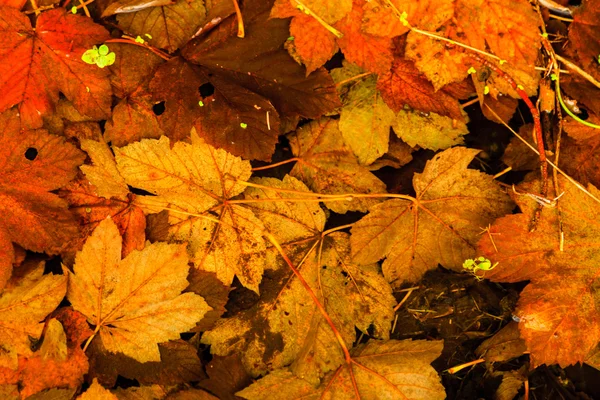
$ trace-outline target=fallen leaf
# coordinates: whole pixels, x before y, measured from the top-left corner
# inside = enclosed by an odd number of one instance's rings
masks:
[[[335,336],[325,321],[305,288],[286,265],[282,265],[275,271],[269,274],[261,300],[254,307],[231,318],[223,320],[212,330],[203,334],[202,341],[211,345],[211,352],[223,356],[238,352],[242,355],[244,365],[253,376],[293,363],[291,367],[294,373],[316,384],[323,375],[343,364],[344,358]],[[361,266],[354,265],[349,258],[348,234],[335,232],[321,240],[319,236],[295,246],[288,243],[286,247],[293,254],[300,272],[322,303],[348,346],[355,340],[355,328],[364,332],[370,328],[374,337],[386,339],[389,335],[395,301],[376,264]],[[263,328],[258,332],[251,328],[258,322]]]
[[[118,398],[108,390],[103,387],[98,383],[96,379],[94,380],[88,389],[84,393],[77,397],[77,400],[118,400]]]
[[[248,374],[244,368],[239,354],[233,354],[227,357],[213,356],[211,362],[205,367],[209,378],[198,383],[201,387],[217,395],[220,400],[236,400],[235,393],[252,383],[252,378]]]
[[[14,255],[11,242],[15,242],[27,250],[57,254],[65,250],[71,238],[77,236],[78,230],[75,220],[67,209],[67,203],[51,192],[68,183],[76,174],[77,166],[83,162],[84,154],[61,138],[48,134],[44,131],[21,131],[18,113],[12,110],[0,114],[0,146],[2,150],[0,157],[1,172],[0,177],[0,212],[4,216],[0,222],[0,250],[3,256],[0,262],[0,287],[2,287],[10,275]]]
[[[111,96],[112,94],[106,70],[87,64],[81,60],[82,54],[93,46],[110,38],[107,31],[84,16],[69,14],[62,8],[43,12],[37,20],[35,30],[27,16],[10,7],[0,7],[0,41],[4,46],[0,52],[0,92],[4,93],[0,101],[0,112],[4,112],[13,106],[18,105],[20,117],[24,128],[38,128],[42,126],[42,116],[52,111],[58,100],[60,92],[73,102],[76,108],[84,114],[97,119],[106,119],[110,114]]]
[[[73,273],[64,268],[69,277],[69,288],[67,297],[75,309],[84,314],[95,328],[107,350],[114,353],[121,353],[141,362],[161,361],[157,344],[169,340],[178,339],[180,333],[193,327],[210,308],[201,297],[191,293],[180,294],[187,287],[188,261],[184,245],[173,245],[162,243],[149,244],[141,251],[134,251],[121,261],[121,240],[117,227],[111,219],[107,219],[99,224],[76,257]]]
[[[304,182],[312,190],[318,193],[348,195],[355,194],[385,193],[385,185],[365,167],[360,165],[350,148],[345,144],[336,119],[323,118],[302,126],[295,132],[288,136],[292,153],[299,159],[290,174]],[[378,203],[380,199],[372,198],[356,198],[351,201],[325,202],[326,206],[335,212],[342,213],[349,211],[360,211],[364,212],[371,206]]]
[[[382,266],[385,277],[395,286],[405,282],[417,282],[427,270],[435,269],[439,264],[447,268],[462,272],[463,261],[476,255],[476,244],[482,229],[497,218],[510,212],[513,206],[511,201],[493,181],[491,176],[466,168],[480,150],[458,147],[441,152],[428,162],[423,173],[414,175],[413,183],[416,194],[414,202],[402,199],[392,199],[370,208],[370,213],[352,226],[352,254],[354,262],[368,264],[386,258]]]
[[[83,165],[79,167],[93,185],[94,185],[99,196],[109,199],[113,197],[123,200],[128,196],[129,190],[125,181],[118,171],[114,157],[110,149],[106,143],[89,140],[81,140],[81,148],[86,151],[91,159],[93,165]]]
[[[291,20],[290,27],[290,35],[293,39],[294,49],[306,67],[306,75],[308,75],[322,66],[338,51],[338,46],[335,39],[335,36],[328,31],[313,17],[306,15],[298,15]]]
[[[18,369],[18,356],[31,356],[32,354],[30,338],[39,340],[44,324],[40,322],[44,320],[47,315],[55,309],[62,300],[66,291],[66,277],[61,275],[40,275],[43,271],[43,263],[38,268],[32,271],[29,276],[19,280],[15,286],[6,288],[2,293],[0,299],[0,342],[2,349],[0,356],[0,368],[6,368],[14,370]]]
[[[306,381],[284,369],[277,370],[264,377],[240,392],[236,395],[249,400],[280,400],[293,398],[314,399],[371,398],[404,398],[429,400],[446,398],[445,391],[436,372],[429,364],[441,354],[442,342],[406,340],[402,341],[390,340],[385,342],[374,341],[358,346],[352,352],[352,364],[341,366],[337,372],[329,375],[316,389]],[[352,375],[348,371],[352,368]]]
[[[404,59],[397,58],[394,61],[391,71],[379,78],[377,86],[382,95],[384,100],[389,107],[396,112],[404,109],[405,104],[417,110],[425,112],[433,112],[459,120],[463,118],[461,109],[458,100],[443,91],[435,91],[431,83],[417,70],[412,62]]]
[[[464,142],[463,136],[469,133],[465,122],[469,122],[468,116],[464,112],[462,120],[456,120],[433,113],[424,113],[413,111],[400,110],[396,115],[392,126],[395,133],[400,139],[412,147],[419,146],[419,147],[436,151],[446,149],[453,146],[463,144]]]
[[[561,192],[560,209],[565,240],[563,252],[560,248],[559,221],[554,209],[544,209],[533,233],[528,230],[537,203],[524,193],[535,192],[537,185],[523,184],[517,187],[515,198],[523,213],[501,217],[490,228],[489,235],[483,235],[478,245],[479,253],[498,264],[493,270],[487,272],[485,277],[495,281],[513,282],[527,280],[532,281],[522,292],[514,314],[520,320],[519,329],[529,351],[533,365],[550,364],[568,365],[584,361],[587,355],[600,340],[600,320],[597,315],[595,280],[595,261],[598,251],[596,218],[598,211],[598,204],[574,186],[561,178],[559,182]],[[598,190],[590,185],[587,190],[598,197]]]
[[[194,39],[182,51],[183,57],[208,69],[212,73],[236,82],[239,85],[269,100],[283,117],[297,115],[309,118],[317,118],[324,114],[333,110],[340,104],[335,87],[328,73],[323,69],[319,69],[307,76],[304,68],[296,63],[281,46],[289,38],[289,29],[287,21],[269,18],[271,1],[247,1],[242,11],[247,34],[241,42],[237,36],[237,20],[235,14],[223,20],[217,27],[202,37]]]
[[[372,75],[356,81],[351,81],[349,88],[342,98],[343,106],[340,112],[339,128],[345,142],[352,150],[357,157],[360,164],[365,165],[370,165],[378,158],[387,152],[390,128],[395,118],[395,114],[385,103],[376,87],[377,81],[376,76]],[[361,74],[363,71],[350,64],[346,64],[343,71],[336,69],[332,71],[332,75],[338,84]]]

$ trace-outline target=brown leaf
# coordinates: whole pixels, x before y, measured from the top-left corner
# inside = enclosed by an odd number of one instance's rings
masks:
[[[199,385],[203,388],[217,395],[220,400],[237,400],[235,393],[252,383],[251,377],[244,368],[239,354],[233,354],[227,357],[213,356],[213,358],[206,368],[209,379],[201,381]]]
[[[303,117],[316,118],[335,109],[340,103],[330,75],[323,69],[319,69],[307,76],[303,67],[296,63],[281,46],[289,38],[288,21],[268,18],[272,2],[254,0],[247,1],[242,9],[247,34],[242,42],[237,36],[237,20],[235,15],[224,20],[204,37],[195,39],[184,48],[182,53],[185,58],[207,68],[212,74],[218,74],[267,99],[274,105],[280,115],[286,116],[299,115]]]
[[[480,357],[485,358],[486,362],[507,362],[524,354],[527,350],[525,343],[521,338],[517,322],[510,322],[492,337],[484,341],[476,350],[476,354]]]

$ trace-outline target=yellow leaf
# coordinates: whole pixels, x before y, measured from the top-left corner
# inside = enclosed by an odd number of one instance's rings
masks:
[[[412,111],[400,110],[396,116],[393,126],[394,131],[398,137],[412,147],[417,146],[435,151],[448,148],[460,144],[464,144],[463,136],[469,132],[466,123],[462,121],[454,120],[452,118],[433,113],[426,115],[417,111]],[[464,113],[465,120],[468,122],[468,116]]]
[[[81,140],[81,148],[87,152],[91,159],[94,165],[83,165],[79,167],[92,184],[96,187],[98,195],[109,199],[112,197],[123,199],[128,195],[129,191],[127,185],[117,169],[114,157],[107,144],[103,142],[99,142],[87,139]]]
[[[43,263],[42,267],[34,270],[27,276],[19,281],[15,287],[7,287],[0,297],[0,350],[0,367],[16,369],[18,365],[17,355],[28,356],[32,354],[30,347],[32,339],[39,339],[44,325],[41,321],[58,306],[65,294],[67,287],[67,280],[65,275],[39,275],[43,268]]]
[[[437,373],[430,363],[440,355],[443,347],[443,341],[407,340],[391,340],[387,341],[370,341],[366,344],[360,345],[351,351],[353,364],[340,366],[336,374],[331,374],[316,388],[307,381],[285,369],[274,371],[236,394],[244,399],[253,400],[320,399],[332,400],[347,399],[400,399],[423,400],[442,400],[446,398],[445,390]],[[352,368],[352,376],[348,368]]]
[[[147,139],[114,150],[119,171],[129,185],[151,192],[186,211],[200,213],[219,203],[220,200],[233,197],[244,191],[245,187],[236,182],[236,178],[245,182],[251,175],[251,164],[220,149],[216,149],[199,139],[192,144],[177,141],[171,149],[169,138],[163,136],[159,140]]]
[[[67,357],[67,345],[66,336],[62,324],[53,317],[47,324],[46,330],[42,344],[40,348],[40,353],[43,360],[50,359],[58,361],[64,361]]]
[[[414,282],[419,280],[425,272],[440,265],[461,272],[464,259],[475,258],[475,245],[480,237],[481,227],[485,227],[498,217],[511,212],[513,205],[507,195],[496,185],[491,176],[466,168],[480,150],[457,147],[438,154],[428,162],[423,172],[414,176],[413,183],[416,194],[416,203],[398,199],[389,200],[371,208],[370,213],[355,224],[352,229],[352,252],[354,261],[360,263],[372,263],[386,257],[382,267],[385,277],[396,286],[406,281]]]
[[[108,390],[99,384],[97,378],[94,378],[93,382],[87,390],[76,399],[79,400],[118,400],[117,396],[113,394]]]
[[[158,242],[149,244],[141,251],[134,251],[121,261],[121,239],[115,223],[109,218],[101,222],[76,256],[73,274],[64,268],[69,277],[69,287],[67,297],[75,309],[83,313],[99,334],[106,349],[113,353],[120,352],[141,362],[160,361],[158,343],[179,338],[179,334],[192,328],[210,308],[201,297],[192,293],[180,294],[187,287],[188,261],[185,246]]]

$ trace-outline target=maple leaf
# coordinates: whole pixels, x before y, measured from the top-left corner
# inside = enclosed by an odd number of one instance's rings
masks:
[[[287,21],[276,19],[268,20],[272,1],[246,1],[242,10],[247,34],[242,42],[237,36],[237,20],[235,14],[223,20],[219,25],[204,36],[192,40],[182,51],[183,57],[208,69],[210,73],[226,78],[247,89],[269,100],[282,116],[300,116],[310,118],[317,118],[339,106],[339,100],[332,79],[324,69],[318,69],[306,77],[304,68],[296,63],[281,46],[289,38],[289,29]]]
[[[242,355],[244,364],[250,373],[255,376],[292,363],[291,370],[314,384],[326,373],[344,362],[343,355],[335,336],[323,318],[305,288],[286,265],[280,265],[270,273],[260,301],[254,307],[231,318],[222,321],[212,330],[204,333],[201,341],[211,345],[211,351],[218,355],[227,355],[237,351]],[[376,264],[361,266],[354,265],[349,258],[348,234],[336,232],[322,239],[317,234],[311,241],[303,240],[303,244],[291,247],[299,266],[299,271],[320,299],[344,340],[348,345],[355,340],[355,327],[363,331],[372,327],[374,337],[388,338],[393,314],[394,299],[389,286],[382,277]],[[259,334],[252,328],[256,323],[264,327]],[[285,247],[290,248],[291,242]]]
[[[81,140],[81,148],[87,152],[94,165],[82,165],[80,168],[90,182],[94,185],[99,196],[107,198],[113,197],[123,199],[129,194],[129,190],[125,181],[119,174],[114,157],[106,143],[89,140]]]
[[[417,110],[425,112],[433,112],[459,120],[463,118],[461,109],[457,99],[442,90],[436,92],[430,82],[425,79],[424,75],[419,72],[411,61],[405,60],[400,58],[396,58],[390,72],[380,77],[378,81],[377,86],[385,101],[391,109],[397,112],[404,109],[405,104]]]
[[[92,383],[88,389],[82,394],[78,396],[77,400],[118,400],[118,397],[102,386],[101,386],[95,378]]]
[[[596,222],[598,214],[598,203],[583,194],[573,185],[560,178],[560,190],[565,192],[561,199],[561,211],[565,238],[564,251],[561,251],[558,229],[558,217],[552,209],[544,210],[534,232],[529,232],[529,224],[537,203],[528,196],[518,196],[516,200],[523,213],[501,217],[489,228],[489,234],[482,237],[478,245],[480,254],[498,263],[497,267],[486,273],[486,277],[494,281],[514,282],[524,280],[532,281],[522,292],[514,314],[520,319],[519,328],[534,365],[557,363],[562,366],[584,361],[588,353],[600,340],[600,321],[595,300],[597,295],[595,285],[596,261],[600,247],[597,240],[599,229]],[[534,190],[534,185],[523,184],[516,190],[520,193]],[[600,192],[590,184],[588,190],[597,197]]]
[[[74,102],[76,108],[84,114],[97,119],[105,119],[110,115],[111,91],[106,70],[85,63],[81,59],[82,54],[89,48],[110,38],[107,31],[84,16],[69,14],[62,8],[48,11],[41,14],[34,30],[27,16],[12,8],[0,6],[0,42],[4,44],[0,51],[0,92],[4,93],[0,101],[0,113],[17,104],[23,125],[30,128],[42,127],[42,116],[52,111],[59,98],[59,92]]]
[[[394,131],[397,136],[410,146],[415,147],[415,146],[436,151],[465,143],[462,137],[468,133],[467,125],[462,120],[469,122],[468,116],[464,112],[463,119],[458,121],[440,115],[435,113],[424,114],[420,112],[401,110],[396,115],[392,125]]]
[[[262,275],[263,267],[262,254],[266,246],[262,237],[264,226],[248,209],[229,203],[228,199],[242,193],[246,187],[240,183],[246,181],[251,175],[250,163],[219,149],[215,149],[196,136],[191,145],[179,142],[171,149],[168,138],[163,137],[159,140],[144,140],[116,150],[116,157],[119,170],[129,185],[146,190],[159,196],[137,197],[136,203],[152,213],[157,213],[167,209],[174,211],[169,220],[168,232],[164,236],[165,240],[188,241],[191,256],[197,268],[216,273],[217,277],[226,285],[230,285],[235,275],[248,288],[257,291]]]
[[[360,263],[372,263],[386,257],[382,269],[387,279],[395,285],[408,281],[413,282],[418,281],[426,271],[436,268],[438,264],[461,272],[464,260],[476,256],[475,247],[482,227],[486,226],[496,218],[511,212],[512,202],[493,181],[493,177],[466,168],[480,150],[457,147],[438,154],[428,162],[423,173],[414,175],[413,182],[417,198],[412,202],[401,199],[392,199],[370,208],[369,214],[353,225],[351,238],[353,261]]]
[[[408,398],[417,400],[445,399],[445,391],[436,372],[429,364],[440,355],[443,346],[441,341],[404,341],[391,340],[383,342],[371,341],[352,350],[352,363],[350,367],[343,366],[334,374],[330,374],[316,389],[309,383],[285,369],[276,370],[236,394],[248,400],[280,400],[293,398],[298,399],[341,399],[352,398],[383,399]],[[353,376],[349,373],[348,368],[352,368]]]
[[[43,263],[14,284],[6,288],[0,296],[0,342],[2,350],[0,357],[0,368],[18,369],[18,355],[28,356],[32,354],[30,338],[36,340],[40,338],[44,324],[40,323],[49,313],[55,309],[62,300],[65,294],[67,281],[65,276],[57,275],[43,275]]]
[[[440,19],[430,25],[427,29],[469,46],[485,51],[489,51],[519,68],[534,74],[531,66],[534,66],[541,46],[541,40],[538,33],[539,18],[526,0],[513,1],[509,3],[499,0],[488,1],[485,7],[468,0],[460,0],[454,3],[454,15],[449,14],[450,7],[439,7]],[[424,36],[412,31],[407,38],[407,57],[415,62],[418,69],[425,74],[437,90],[450,82],[459,82],[466,76],[466,72],[471,63],[463,52],[449,52],[443,42]],[[408,22],[418,24],[419,20],[408,15]],[[451,21],[443,25],[443,21],[449,17]]]
[[[108,199],[98,195],[95,187],[85,177],[73,181],[59,191],[59,196],[69,203],[69,210],[78,218],[81,229],[81,236],[73,246],[74,249],[80,249],[84,241],[88,237],[101,221],[110,216],[117,225],[123,237],[122,256],[124,257],[135,249],[140,250],[144,248],[145,239],[146,218],[141,208],[135,205],[135,195],[130,194],[123,199],[115,198]]]
[[[351,150],[345,144],[336,119],[323,118],[304,125],[288,136],[292,152],[299,159],[290,174],[306,183],[315,192],[328,194],[381,193],[385,192],[385,185],[365,167],[360,165]],[[366,198],[362,199],[354,199],[350,202],[325,202],[326,206],[335,212],[344,213],[349,210],[365,212],[370,206],[379,202],[377,199]]]
[[[11,242],[15,242],[27,250],[56,254],[64,250],[72,237],[77,235],[78,230],[73,217],[67,209],[67,204],[55,195],[49,192],[59,188],[69,182],[75,175],[77,166],[83,162],[84,157],[82,153],[59,137],[48,134],[44,131],[21,131],[19,118],[16,112],[12,110],[0,115],[0,145],[3,150],[0,156],[0,211],[3,217],[0,223],[0,233],[2,257],[0,261],[0,276],[5,277],[0,283],[3,287],[12,270],[13,252]]]
[[[391,110],[383,100],[380,93],[376,88],[377,78],[372,75],[358,81],[352,81],[351,85],[343,97],[343,106],[340,112],[339,128],[345,142],[352,150],[357,157],[360,164],[367,165],[371,164],[388,150],[388,145],[390,128],[395,117],[395,113]],[[344,68],[332,70],[332,76],[338,85],[348,79],[353,78],[364,72],[351,64],[345,63]]]
[[[226,357],[213,356],[211,362],[205,367],[209,378],[200,382],[199,385],[204,388],[217,395],[220,400],[236,400],[235,393],[252,383],[252,378],[246,371],[242,364],[240,354],[234,354]]]
[[[121,240],[117,227],[111,219],[107,219],[99,224],[76,257],[73,272],[63,268],[69,276],[69,285],[67,296],[74,308],[86,316],[108,351],[127,355],[141,362],[160,361],[160,355],[157,343],[179,338],[179,333],[193,327],[210,308],[200,296],[190,293],[180,294],[187,285],[188,261],[184,245],[172,245],[164,243],[149,244],[141,251],[134,251],[121,261]]]

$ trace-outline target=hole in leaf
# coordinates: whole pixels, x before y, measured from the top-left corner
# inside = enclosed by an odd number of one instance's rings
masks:
[[[165,102],[163,101],[153,105],[152,109],[155,115],[159,116],[164,113],[165,109]]]
[[[206,84],[202,84],[199,88],[199,92],[203,99],[204,98],[214,95],[214,86],[210,83],[204,83]]]
[[[589,118],[589,114],[587,110],[583,108],[580,108],[581,113],[579,114],[578,115],[578,116],[580,119],[585,121],[586,120]]]
[[[27,149],[24,155],[25,155],[26,159],[30,160],[31,161],[35,160],[38,154],[38,152],[36,148],[31,147]]]

